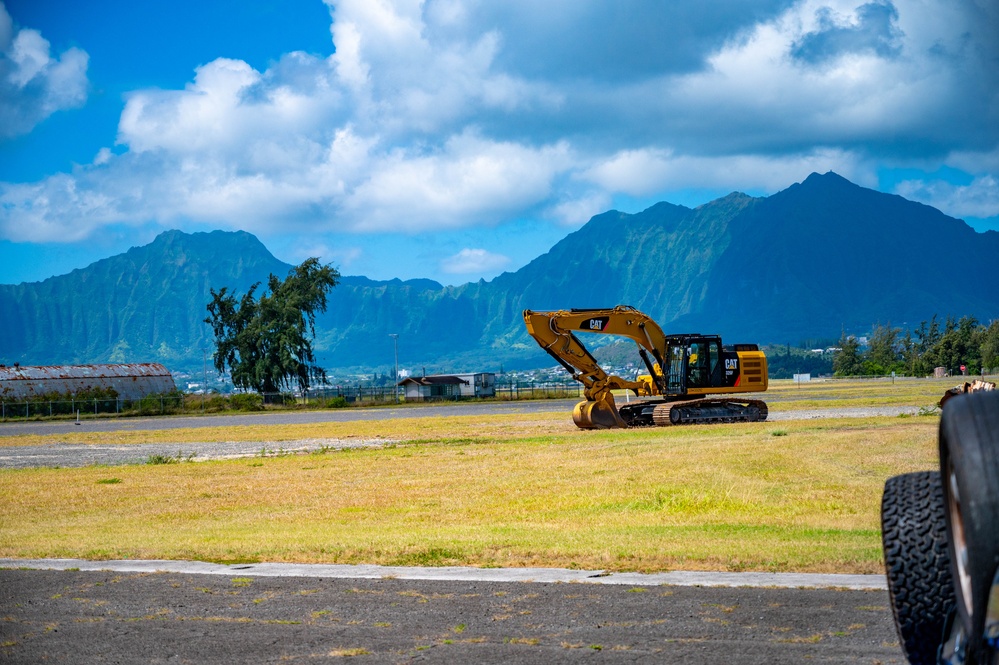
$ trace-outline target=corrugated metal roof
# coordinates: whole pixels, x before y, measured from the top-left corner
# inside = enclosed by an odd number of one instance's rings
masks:
[[[0,366],[0,381],[33,380],[99,379],[108,378],[155,377],[170,376],[169,372],[164,365],[157,363],[124,363],[120,364],[61,365],[47,366]]]
[[[76,395],[89,390],[112,390],[123,399],[135,399],[157,393],[168,393],[177,389],[172,376],[163,365],[155,363],[126,364],[61,365],[55,366],[12,366],[0,367],[0,398],[6,400],[31,399],[49,395]]]

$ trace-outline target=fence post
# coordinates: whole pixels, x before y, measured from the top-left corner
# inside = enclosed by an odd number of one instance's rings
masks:
[[[96,418],[98,411],[98,407],[97,398],[94,398],[94,414]]]

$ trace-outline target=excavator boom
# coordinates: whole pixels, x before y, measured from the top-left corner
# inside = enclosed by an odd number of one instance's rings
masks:
[[[574,331],[620,335],[632,338],[642,347],[656,354],[665,346],[665,337],[660,328],[652,319],[628,306],[619,306],[612,309],[541,311],[524,310],[524,317],[527,330],[537,342],[583,385],[586,401],[579,403],[574,411],[574,421],[582,428],[626,427],[615,405],[612,389],[632,390],[637,394],[657,394],[657,387],[643,381],[633,381],[607,374],[592,355],[576,336]],[[656,375],[650,366],[651,377]],[[656,361],[661,363],[662,359],[657,356]]]

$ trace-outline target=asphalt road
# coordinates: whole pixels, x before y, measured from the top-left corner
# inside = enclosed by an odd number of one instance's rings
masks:
[[[350,656],[362,663],[574,663],[582,661],[608,663],[905,663],[895,635],[886,592],[819,589],[740,588],[381,579],[284,578],[163,573],[133,573],[0,569],[0,661],[7,663],[216,663],[339,662]]]

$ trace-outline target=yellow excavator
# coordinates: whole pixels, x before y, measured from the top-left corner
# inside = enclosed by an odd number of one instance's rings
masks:
[[[573,414],[574,424],[583,429],[595,429],[725,422],[752,422],[765,420],[768,414],[767,404],[761,400],[707,396],[763,392],[768,386],[767,359],[755,343],[723,346],[720,336],[695,334],[666,335],[655,321],[632,307],[620,305],[609,309],[576,309],[552,311],[524,310],[524,320],[528,331],[537,342],[584,386],[584,400],[576,405]],[[606,373],[576,336],[577,332],[616,335],[633,339],[649,373],[630,380]],[[631,390],[637,396],[650,398],[616,406],[612,390]]]

